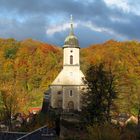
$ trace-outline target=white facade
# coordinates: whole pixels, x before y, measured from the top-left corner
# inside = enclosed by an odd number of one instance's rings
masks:
[[[73,59],[73,65],[80,65],[79,62],[79,48],[64,48],[63,53],[63,59],[64,59],[63,63],[64,67],[66,65],[70,65],[70,58],[72,55]]]
[[[82,78],[84,78],[84,76],[81,70],[80,69],[80,64],[79,55],[80,49],[79,45],[78,40],[75,36],[73,32],[73,25],[71,22],[71,26],[70,35],[65,39],[65,43],[63,47],[63,68],[56,78],[52,83],[50,86],[51,92],[51,107],[54,108],[61,108],[64,110],[80,110],[80,103],[81,91],[84,86],[84,84]]]

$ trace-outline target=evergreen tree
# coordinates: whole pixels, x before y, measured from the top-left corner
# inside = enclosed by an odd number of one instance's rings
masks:
[[[97,122],[97,123],[101,122],[110,121],[111,117],[111,108],[113,104],[113,102],[116,97],[115,78],[116,77],[112,74],[111,70],[105,70],[103,62],[97,66],[93,65],[92,65],[87,69],[86,74],[84,81],[87,86],[88,87],[84,90],[83,95],[82,101],[83,103],[83,109],[82,109],[86,118],[89,123],[93,122]]]

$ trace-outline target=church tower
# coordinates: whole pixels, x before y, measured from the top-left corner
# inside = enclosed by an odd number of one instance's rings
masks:
[[[63,68],[62,70],[55,79],[50,86],[50,92],[51,90],[50,97],[51,107],[54,108],[62,108],[62,109],[67,111],[72,110],[76,110],[80,111],[80,110],[81,104],[80,106],[81,91],[84,86],[83,80],[81,79],[85,77],[80,69],[80,58],[79,56],[80,52],[80,48],[79,43],[77,38],[74,34],[72,17],[71,15],[70,31],[69,35],[66,38],[64,42],[63,51]]]

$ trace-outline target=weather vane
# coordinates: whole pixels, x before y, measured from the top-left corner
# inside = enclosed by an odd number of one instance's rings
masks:
[[[73,23],[73,18],[72,14],[70,15],[71,23]]]

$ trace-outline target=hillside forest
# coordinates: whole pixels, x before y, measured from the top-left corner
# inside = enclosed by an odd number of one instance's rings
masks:
[[[62,68],[63,54],[63,49],[60,47],[30,39],[27,39],[22,41],[18,41],[12,38],[8,39],[0,39],[0,111],[2,112],[3,106],[3,102],[6,107],[11,109],[13,113],[20,112],[28,112],[29,108],[34,107],[42,106],[43,97],[44,93],[48,88],[49,84],[53,81]],[[80,53],[80,57],[81,69],[85,74],[87,67],[91,64],[97,65],[100,63],[104,63],[106,69],[110,69],[115,76],[115,80],[117,87],[117,98],[115,101],[115,106],[116,112],[125,112],[133,114],[137,114],[140,104],[140,42],[134,41],[129,41],[121,42],[110,40],[102,44],[95,44],[90,46],[86,48],[81,48]]]

